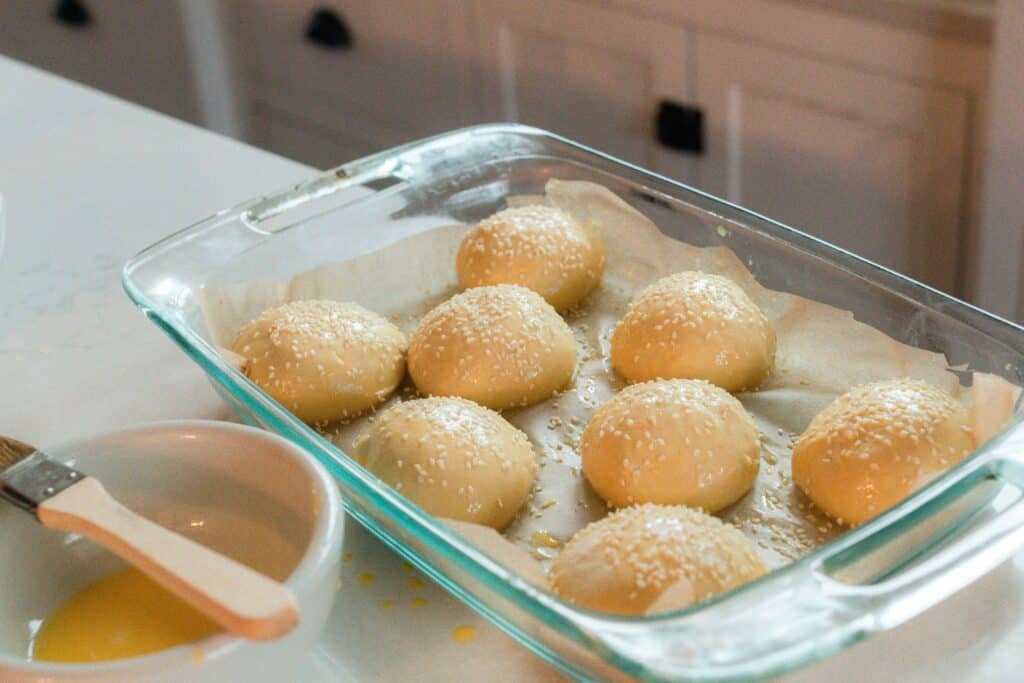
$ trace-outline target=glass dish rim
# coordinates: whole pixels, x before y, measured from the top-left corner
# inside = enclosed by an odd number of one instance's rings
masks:
[[[792,562],[738,588],[680,610],[649,616],[623,616],[594,611],[568,603],[548,590],[533,586],[408,500],[374,478],[346,454],[289,413],[252,384],[189,325],[162,314],[160,305],[150,300],[132,279],[133,271],[177,245],[215,227],[217,219],[250,211],[271,197],[283,197],[320,182],[369,180],[392,160],[408,152],[442,142],[449,143],[462,135],[503,133],[546,138],[721,205],[799,236],[911,285],[932,296],[969,310],[1024,335],[1020,326],[812,236],[697,189],[541,129],[517,124],[498,123],[472,126],[418,140],[310,175],[309,179],[284,190],[223,209],[144,248],[124,265],[121,282],[128,297],[221,387],[277,431],[313,454],[335,477],[360,488],[378,508],[436,552],[495,593],[515,602],[518,607],[593,653],[592,642],[564,612],[570,611],[590,619],[621,625],[653,625],[682,618],[737,598],[767,583],[820,566],[826,560],[879,533],[892,536],[910,524],[905,512],[922,509],[922,503],[948,492],[949,487],[963,482],[963,472],[971,469],[1009,433],[1022,425],[1019,415],[995,437],[978,448],[955,467],[886,512]],[[521,630],[395,539],[386,538],[359,511],[349,508],[346,497],[346,509],[364,526],[462,600],[510,633],[531,650],[566,673],[576,676],[587,675],[555,650]],[[831,647],[807,650],[805,656],[756,671],[753,675],[769,675],[792,669],[843,649],[873,631],[867,628],[848,628],[839,639],[830,640]],[[656,675],[637,661],[606,649],[597,656],[626,674],[642,677]],[[373,199],[374,193],[348,201],[346,207]],[[915,298],[921,306],[933,306]]]

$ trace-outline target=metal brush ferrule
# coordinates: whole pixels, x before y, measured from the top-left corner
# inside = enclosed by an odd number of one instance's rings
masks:
[[[21,508],[34,513],[37,507],[51,497],[83,479],[85,475],[61,463],[39,450],[22,460],[0,472],[0,497],[4,498]]]

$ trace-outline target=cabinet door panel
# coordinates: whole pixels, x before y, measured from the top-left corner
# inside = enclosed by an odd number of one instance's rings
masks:
[[[465,10],[461,0],[426,2],[418,0],[390,0],[383,2],[352,0],[295,0],[287,3],[276,0],[225,0],[227,26],[242,76],[243,97],[271,100],[281,107],[294,100],[311,99],[334,112],[333,129],[358,136],[359,121],[379,121],[382,125],[407,131],[410,137],[422,136],[465,125],[472,117],[473,96],[468,74],[470,69],[465,51],[467,44]],[[347,27],[352,41],[348,49],[329,49],[311,42],[304,36],[311,18],[319,10],[331,11]]]
[[[352,139],[311,126],[303,120],[291,117],[285,112],[281,112],[255,102],[248,113],[248,133],[252,143],[282,156],[309,164],[319,169],[328,169],[344,161],[354,159],[375,151],[375,145],[359,139]]]
[[[686,178],[691,162],[688,156],[659,147],[654,138],[653,121],[659,99],[684,100],[687,96],[687,32],[683,29],[592,5],[564,0],[543,1],[527,0],[513,4],[482,0],[475,5],[483,86],[483,108],[490,118],[519,121],[556,132],[626,160],[678,178]]]
[[[902,81],[759,46],[702,34],[697,37],[697,95],[707,114],[709,151],[696,176],[699,187],[948,291],[956,285],[958,240],[962,221],[967,98],[961,93]]]
[[[247,121],[247,137],[251,143],[292,159],[321,168],[330,168],[361,157],[411,141],[417,137],[413,132],[391,127],[381,120],[352,113],[346,113],[343,126],[339,126],[337,109],[321,101],[314,94],[282,100],[271,98],[254,97],[245,103],[244,114]]]
[[[72,27],[58,22],[52,15],[54,2],[15,0],[0,0],[0,53],[26,62],[158,111],[193,122],[198,121],[198,109],[180,7],[177,2],[139,2],[135,0],[90,0],[86,2],[92,21],[87,27]]]

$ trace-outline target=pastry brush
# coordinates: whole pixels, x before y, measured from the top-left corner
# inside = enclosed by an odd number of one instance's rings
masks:
[[[0,436],[0,497],[32,514],[47,528],[78,534],[104,547],[137,567],[167,589],[232,633],[251,640],[273,640],[286,634],[298,623],[299,615],[295,598],[286,586],[208,548],[138,515],[117,502],[96,479],[70,467],[28,444]]]

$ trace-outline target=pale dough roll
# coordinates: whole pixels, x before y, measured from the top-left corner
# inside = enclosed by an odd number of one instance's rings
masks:
[[[555,310],[533,291],[513,284],[470,289],[451,298],[428,313],[411,336],[408,359],[410,373],[418,389],[426,395],[460,396],[497,410],[528,405],[548,398],[571,380],[576,360],[575,340],[571,330]]]
[[[705,379],[731,392],[755,389],[770,373],[774,365],[776,338],[774,330],[762,312],[737,284],[721,276],[694,271],[687,271],[670,275],[645,288],[632,302],[611,337],[611,360],[615,370],[631,382],[673,378]]]
[[[353,303],[322,300],[308,300],[288,303],[266,311],[242,328],[232,346],[234,352],[247,359],[246,374],[256,384],[300,419],[311,424],[347,419],[381,402],[397,387],[405,372],[406,338],[397,327],[381,316]]]
[[[623,615],[644,615],[666,591],[673,590],[674,598],[665,608],[677,609],[685,606],[678,597],[683,596],[695,603],[737,587],[764,574],[767,570],[752,543],[735,528],[699,511],[680,506],[643,505],[621,509],[579,531],[552,563],[549,579],[555,594],[583,607]]]
[[[516,515],[532,489],[537,467],[534,451],[526,436],[497,413],[465,399],[437,397],[398,403],[379,415],[354,443],[354,457],[385,482],[433,515],[503,529]]]
[[[604,251],[600,238],[583,227],[571,216],[558,208],[542,205],[531,205],[503,210],[480,222],[462,238],[456,260],[456,267],[459,284],[464,288],[501,284],[514,284],[526,287],[538,293],[556,309],[563,310],[572,307],[593,290],[599,282],[605,265]]]
[[[581,452],[583,472],[595,491],[610,504],[617,507],[641,503],[679,504],[716,512],[735,502],[750,490],[759,469],[760,459],[760,437],[756,426],[739,401],[722,389],[702,380],[660,380],[627,387],[597,410],[581,436]]]
[[[792,472],[795,483],[827,514],[841,523],[854,525],[863,523],[897,503],[938,474],[950,468],[973,449],[973,440],[966,409],[945,392],[924,382],[910,379],[894,379],[859,386],[840,396],[815,417],[794,446],[792,457]]]

